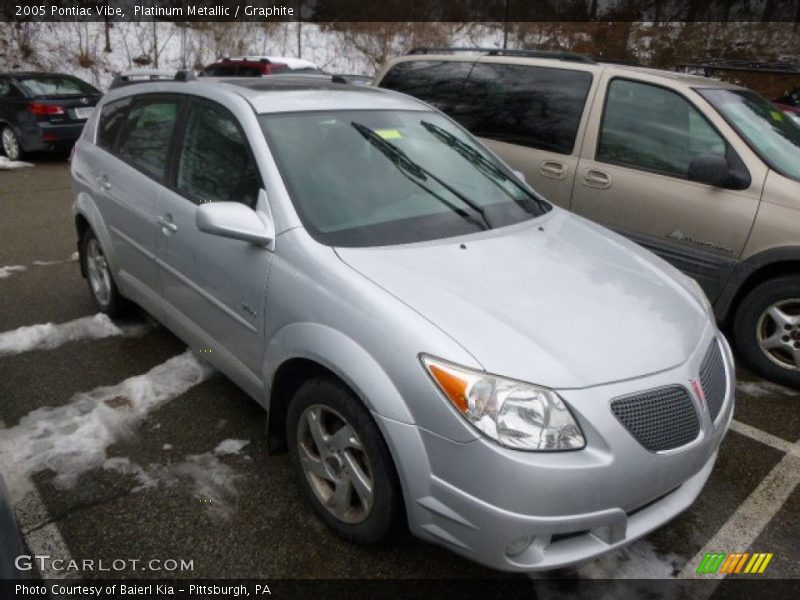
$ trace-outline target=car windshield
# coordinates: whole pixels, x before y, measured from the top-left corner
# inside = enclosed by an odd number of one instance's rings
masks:
[[[291,113],[260,115],[261,124],[301,219],[312,236],[322,243],[337,246],[374,246],[416,242],[449,237],[511,225],[539,216],[550,209],[549,205],[518,182],[513,173],[478,145],[475,140],[447,118],[433,112],[371,110]]]
[[[27,93],[33,96],[69,96],[74,95],[79,96],[100,94],[99,90],[85,82],[73,77],[57,75],[34,75],[32,76],[22,76],[17,78],[18,83],[22,86]]]
[[[770,167],[784,175],[800,181],[800,125],[785,114],[776,106],[754,92],[746,90],[701,89],[697,91],[712,104],[717,110],[739,133],[753,149]]]

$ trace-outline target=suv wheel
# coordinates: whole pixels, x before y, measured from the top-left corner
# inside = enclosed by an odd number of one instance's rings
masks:
[[[759,285],[749,292],[741,302],[734,317],[733,332],[739,354],[752,370],[766,378],[793,387],[800,387],[800,281],[795,277],[784,277],[770,280]]]
[[[402,509],[402,496],[388,448],[368,411],[354,394],[345,385],[331,378],[320,377],[309,380],[300,387],[292,398],[287,417],[287,434],[292,463],[305,494],[320,517],[340,536],[359,543],[378,543],[388,538],[398,524]]]
[[[0,142],[2,145],[3,152],[8,159],[14,161],[21,159],[23,153],[17,137],[13,130],[8,126],[4,126],[0,132]]]
[[[100,311],[110,316],[118,316],[124,309],[125,301],[119,293],[111,273],[111,269],[103,250],[93,231],[89,228],[82,239],[80,258],[83,270],[86,275],[90,291],[95,304]]]

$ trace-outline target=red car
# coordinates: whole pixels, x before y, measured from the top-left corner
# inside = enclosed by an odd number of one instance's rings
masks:
[[[254,57],[224,58],[220,61],[210,64],[202,71],[201,76],[214,77],[256,77],[281,73],[288,73],[321,74],[322,72],[315,64],[305,60],[289,57],[275,57],[260,56]]]

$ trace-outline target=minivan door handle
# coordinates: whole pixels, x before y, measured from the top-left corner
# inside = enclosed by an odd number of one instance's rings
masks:
[[[601,171],[590,169],[585,174],[583,178],[583,183],[588,186],[601,189],[605,189],[610,187],[612,182],[610,175]]]
[[[557,179],[562,179],[565,177],[567,170],[567,165],[557,161],[548,160],[541,163],[540,168],[541,175]]]
[[[178,228],[176,224],[172,220],[171,214],[169,214],[162,216],[157,217],[157,224],[161,226],[162,233],[167,237],[173,233],[177,232]]]

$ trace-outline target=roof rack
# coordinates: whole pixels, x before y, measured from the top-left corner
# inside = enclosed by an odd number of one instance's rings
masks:
[[[775,74],[800,75],[800,64],[787,62],[770,62],[754,60],[722,59],[687,59],[677,62],[676,70],[686,72],[694,70],[703,71],[704,75],[709,76],[717,71],[742,71]]]
[[[566,61],[586,63],[596,63],[593,59],[585,55],[577,53],[561,51],[531,50],[506,49],[478,47],[418,47],[411,50],[406,54],[412,55],[442,53],[451,52],[471,52],[482,53],[489,56],[504,56],[538,58],[546,58]]]

